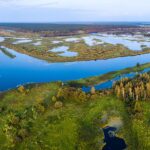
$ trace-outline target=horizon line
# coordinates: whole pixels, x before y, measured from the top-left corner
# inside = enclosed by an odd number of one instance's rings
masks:
[[[31,22],[29,21],[25,22],[19,21],[21,22],[17,21],[12,21],[4,22],[6,21],[2,22],[4,21],[1,22],[0,20],[0,23],[50,23],[54,24],[61,23],[78,23],[76,24],[81,23],[150,23],[150,21],[55,21],[51,22],[45,21],[41,22],[39,21]]]

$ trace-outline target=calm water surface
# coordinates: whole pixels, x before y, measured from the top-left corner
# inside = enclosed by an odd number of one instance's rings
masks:
[[[55,81],[62,80],[60,81],[76,80],[82,78],[84,78],[97,75],[101,75],[112,71],[116,71],[122,69],[135,66],[138,62],[141,64],[145,63],[150,62],[150,54],[146,54],[137,56],[127,57],[117,58],[105,60],[91,61],[76,62],[60,63],[50,63],[22,54],[21,54],[10,49],[7,49],[9,52],[16,56],[15,58],[11,58],[3,53],[4,52],[0,51],[0,91],[3,91],[12,88],[16,87],[17,85],[36,82],[44,82]]]
[[[2,42],[6,39],[4,37],[0,37],[0,42]]]
[[[125,74],[124,74],[116,77],[112,79],[107,81],[94,86],[96,90],[101,90],[108,89],[112,88],[114,83],[117,81],[121,80],[123,78],[132,78],[136,76],[138,74],[137,72],[133,72]],[[90,92],[91,88],[90,86],[88,87],[82,87],[82,90],[86,92]],[[147,68],[142,71],[138,73],[141,73],[145,73],[150,71],[150,68]]]
[[[12,43],[14,44],[19,44],[32,42],[32,40],[28,39],[20,39],[15,42]]]
[[[121,44],[131,50],[136,50],[138,51],[143,49],[143,47],[145,48],[150,47],[150,38],[145,37],[141,35],[134,35],[136,36],[128,35],[119,35],[103,34],[94,34],[92,35],[91,35],[83,37],[83,39],[87,45],[92,46],[96,45],[101,44],[107,43],[115,45],[117,44]],[[97,41],[98,40],[100,41]]]
[[[69,51],[68,52],[69,48],[68,46],[59,46],[61,47],[57,47],[50,50],[49,51],[57,53],[59,52],[61,54],[57,54],[60,56],[71,57],[77,56],[79,54],[76,52]]]

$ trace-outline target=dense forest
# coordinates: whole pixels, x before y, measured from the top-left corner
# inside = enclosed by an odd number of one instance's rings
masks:
[[[139,25],[139,23],[127,23],[123,22],[113,23],[114,24],[107,22],[102,22],[100,23],[60,23],[20,23],[0,23],[0,29],[5,29],[14,30],[18,32],[24,32],[38,33],[42,36],[44,37],[61,36],[77,35],[84,34],[102,32],[109,32],[114,33],[114,30],[117,34],[124,33],[132,33],[140,31],[142,32],[149,31],[149,29],[145,28],[141,28]]]
[[[140,74],[133,79],[123,78],[121,81],[117,81],[114,86],[114,90],[116,95],[118,96],[116,97],[123,99],[127,102],[138,101],[149,101],[150,99],[150,75],[146,73],[142,74]]]

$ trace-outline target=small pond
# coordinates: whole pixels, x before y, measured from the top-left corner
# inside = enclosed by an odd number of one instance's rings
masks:
[[[32,44],[35,46],[39,46],[42,45],[42,42],[40,41],[38,41]]]
[[[20,39],[14,42],[12,43],[15,44],[16,44],[29,43],[33,41],[29,39]]]
[[[144,48],[150,47],[150,38],[145,37],[141,35],[134,35],[136,36],[128,35],[119,35],[103,34],[94,34],[87,36],[81,38],[85,41],[85,43],[90,46],[91,46],[107,43],[115,45],[117,44],[121,44],[131,50],[136,50],[138,51],[143,49]]]
[[[0,37],[0,42],[2,42],[6,39],[4,37]]]
[[[77,56],[79,54],[76,52],[67,51],[69,50],[69,47],[67,46],[59,46],[61,47],[57,47],[50,50],[49,51],[57,53],[60,53],[58,54],[59,56],[72,57]]]

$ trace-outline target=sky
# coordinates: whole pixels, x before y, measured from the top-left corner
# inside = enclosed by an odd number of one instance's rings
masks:
[[[0,22],[90,22],[88,21],[93,22],[114,21],[150,21],[150,0],[0,0]]]

